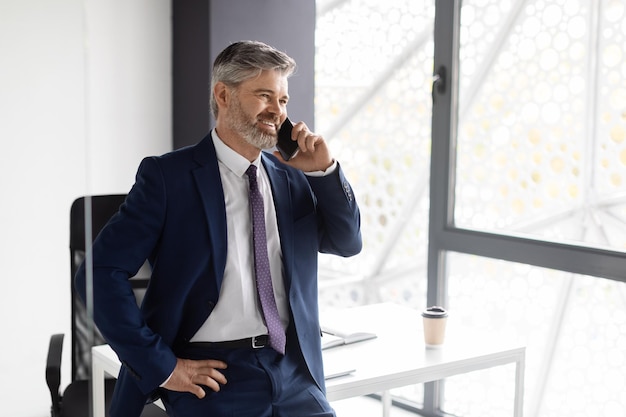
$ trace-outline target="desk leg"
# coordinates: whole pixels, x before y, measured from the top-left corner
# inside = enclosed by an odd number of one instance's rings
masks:
[[[92,379],[91,383],[92,391],[92,417],[105,417],[105,373],[103,368],[97,363],[98,361],[92,359]]]
[[[391,408],[392,404],[392,399],[390,391],[384,391],[382,395],[383,416],[384,417],[390,417]]]
[[[516,374],[515,389],[514,412],[514,417],[523,417],[523,405],[524,383],[525,361],[525,354],[522,354],[516,363]]]

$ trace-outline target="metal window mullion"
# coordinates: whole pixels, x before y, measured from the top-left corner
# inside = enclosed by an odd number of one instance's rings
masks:
[[[446,263],[446,254],[441,244],[441,234],[453,224],[453,217],[455,182],[454,176],[456,161],[455,151],[458,108],[458,77],[461,0],[436,0],[434,35],[434,68],[431,152],[430,177],[430,191],[427,304],[447,305],[447,291],[445,267]],[[440,415],[444,396],[443,381],[424,384],[424,407],[425,415]]]
[[[459,51],[460,13],[461,0],[436,0],[434,40],[434,72],[443,84],[441,91],[433,84],[432,131],[430,177],[429,245],[428,266],[428,304],[445,304],[446,295],[442,288],[442,269],[445,264],[445,256],[443,256],[442,233],[447,229],[453,226],[455,181],[457,116],[458,112],[458,73]]]

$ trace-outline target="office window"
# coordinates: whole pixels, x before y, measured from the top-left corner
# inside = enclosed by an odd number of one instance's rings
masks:
[[[620,1],[465,0],[413,1],[319,0],[316,42],[316,129],[327,136],[339,161],[343,161],[362,205],[364,253],[349,260],[321,257],[321,304],[351,305],[390,300],[421,309],[427,297],[445,302],[451,310],[451,322],[460,327],[477,327],[527,345],[525,414],[539,417],[605,415],[623,415],[626,411],[626,380],[619,371],[626,360],[625,278],[622,253],[626,245],[626,59],[626,6]],[[422,387],[409,387],[393,393],[416,403],[429,400],[443,411],[466,416],[510,415],[513,391],[511,367],[446,379],[441,398],[424,398]],[[445,38],[455,37],[454,16],[459,8],[459,47],[445,46],[448,94],[454,66],[458,65],[458,103],[431,105],[431,87],[435,46],[441,38],[433,39],[436,4],[438,15],[443,9]],[[434,242],[428,242],[430,205],[435,205]],[[430,179],[431,151],[438,175]],[[488,381],[502,381],[496,393],[490,391],[495,384]],[[449,191],[432,199],[434,189]],[[440,155],[434,148],[447,141]]]
[[[458,109],[453,96],[451,109],[453,129],[433,139],[448,141],[453,158],[442,158],[453,181],[442,183],[449,204],[436,200],[437,207],[451,207],[451,212],[438,217],[431,260],[443,254],[444,262],[435,265],[430,282],[445,282],[443,286],[434,285],[433,293],[448,304],[465,327],[476,326],[527,345],[525,414],[541,417],[567,415],[621,415],[626,409],[623,376],[614,370],[623,363],[624,298],[624,229],[621,179],[626,170],[620,156],[623,152],[625,67],[622,59],[625,30],[623,5],[618,2],[560,1],[493,1],[469,0],[437,3],[451,5],[450,18],[460,11],[458,62],[453,42],[448,56],[452,69],[458,64]],[[506,410],[481,406],[480,377],[458,377],[446,381],[443,399],[438,405],[447,412],[465,415],[504,415]],[[496,399],[513,390],[504,383]],[[477,311],[487,312],[478,321]]]
[[[425,278],[428,223],[432,64],[434,1],[394,0],[382,2],[377,0],[354,0],[350,1],[317,1],[317,7],[315,96],[316,130],[326,137],[335,156],[343,165],[356,191],[362,212],[364,250],[360,255],[348,260],[322,256],[320,264],[320,288],[322,304],[350,305],[376,301],[390,300],[417,305],[425,301],[426,282]]]
[[[458,147],[454,219],[457,226],[501,233],[521,233],[551,240],[577,242],[624,251],[626,247],[626,58],[626,10],[622,1],[504,1],[466,0],[462,4],[461,27]]]
[[[626,379],[622,370],[626,364],[626,286],[619,282],[515,263],[450,252],[448,259],[449,309],[455,313],[453,326],[460,329],[476,329],[487,334],[497,334],[504,339],[526,345],[525,416],[616,416],[626,414]],[[455,415],[480,416],[494,416],[511,415],[513,387],[512,376],[502,375],[504,371],[496,368],[492,371],[465,375],[446,380],[444,410]],[[492,383],[495,378],[499,378],[500,383]]]

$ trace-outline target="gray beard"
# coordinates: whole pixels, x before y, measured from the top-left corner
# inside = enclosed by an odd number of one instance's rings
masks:
[[[246,142],[258,148],[263,149],[267,149],[271,148],[275,146],[277,142],[277,136],[263,131],[256,126],[247,124],[245,122],[234,128],[238,133],[242,135]]]
[[[250,123],[247,116],[243,111],[238,102],[237,103],[235,114],[232,114],[229,121],[232,129],[243,138],[248,143],[260,149],[266,149],[273,148],[277,142],[277,135],[275,134],[265,132],[256,126],[256,123]]]

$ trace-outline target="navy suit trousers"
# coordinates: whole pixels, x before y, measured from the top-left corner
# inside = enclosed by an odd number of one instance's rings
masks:
[[[180,357],[190,359],[218,359],[228,363],[228,369],[222,370],[228,382],[217,393],[205,387],[206,395],[202,400],[190,393],[181,393],[163,390],[162,399],[170,416],[175,417],[311,417],[334,417],[335,413],[326,399],[324,394],[311,377],[296,349],[289,349],[285,357],[275,352],[271,347],[239,349],[212,349],[196,348],[191,345],[179,353]]]

